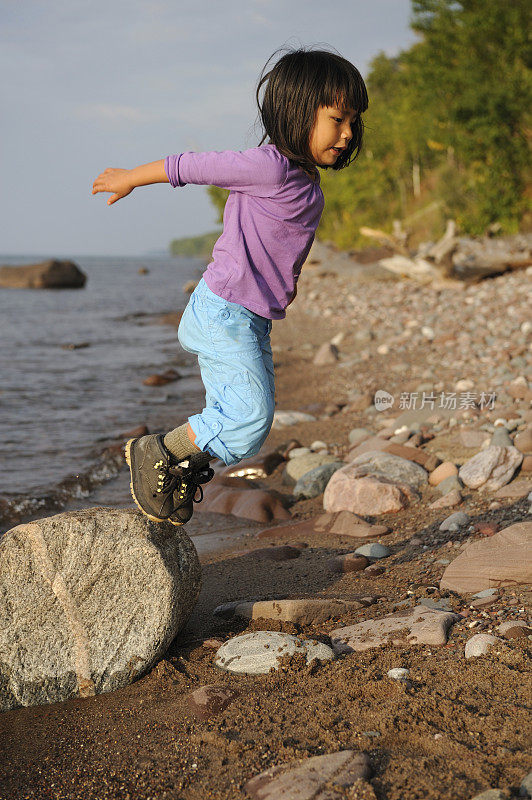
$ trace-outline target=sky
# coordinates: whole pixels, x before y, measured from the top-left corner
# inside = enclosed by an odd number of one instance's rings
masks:
[[[0,105],[0,254],[54,257],[69,255],[141,255],[166,251],[171,239],[215,230],[217,216],[204,187],[195,186],[173,189],[167,184],[143,187],[109,207],[106,194],[91,195],[92,182],[107,167],[129,168],[187,150],[241,150],[258,145],[260,129],[256,123],[255,86],[264,63],[279,46],[332,46],[366,74],[372,58],[382,51],[391,57],[417,40],[409,27],[410,0],[264,0],[230,0],[201,2],[181,0],[0,0]]]

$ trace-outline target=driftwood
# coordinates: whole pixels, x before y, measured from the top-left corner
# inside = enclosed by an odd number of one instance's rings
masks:
[[[479,239],[458,236],[455,222],[449,219],[444,236],[435,243],[429,243],[421,246],[416,253],[409,253],[404,246],[399,245],[396,237],[372,229],[360,228],[361,233],[385,241],[396,250],[396,255],[380,260],[379,264],[394,273],[426,283],[443,280],[474,282],[512,270],[522,269],[532,265],[532,234],[514,236],[499,238],[486,237]]]
[[[386,245],[398,253],[407,257],[410,255],[406,245],[406,239],[407,235],[402,232],[402,236],[400,237],[392,236],[380,230],[365,227],[361,227],[360,230],[361,234],[369,238],[375,239],[381,243]],[[403,241],[399,241],[401,237]]]

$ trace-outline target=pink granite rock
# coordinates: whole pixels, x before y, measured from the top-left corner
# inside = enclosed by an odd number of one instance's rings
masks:
[[[419,644],[426,644],[434,646],[446,644],[447,640],[447,633],[450,626],[460,619],[459,615],[449,612],[432,609],[420,605],[413,608],[391,614],[379,619],[369,620],[350,626],[333,630],[330,634],[331,644],[336,653],[350,653],[356,651],[362,651],[391,643],[399,646]]]
[[[532,561],[530,557],[532,541],[532,521],[524,521],[510,526],[487,538],[473,542],[465,547],[458,557],[445,569],[440,584],[440,589],[448,589],[462,593],[476,592],[489,588],[532,583]]]
[[[517,468],[523,460],[523,455],[515,447],[491,445],[471,458],[463,464],[458,473],[464,484],[470,488],[477,489],[481,487],[483,491],[495,491],[509,482]]]
[[[333,753],[290,762],[272,767],[249,780],[244,786],[245,792],[254,800],[333,800],[337,797],[353,796],[348,789],[359,781],[368,779],[371,775],[369,757],[363,752],[356,752],[350,749]]]
[[[419,499],[419,495],[406,483],[395,483],[383,477],[353,477],[353,473],[358,467],[351,465],[338,470],[334,473],[325,490],[323,504],[325,510],[330,512],[349,511],[355,514],[374,515],[398,511],[406,507],[411,503]]]

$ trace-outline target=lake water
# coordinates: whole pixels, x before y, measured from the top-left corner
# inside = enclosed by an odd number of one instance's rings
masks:
[[[106,451],[120,433],[140,424],[148,424],[151,431],[163,430],[183,422],[197,407],[203,391],[193,361],[178,345],[176,328],[156,323],[157,315],[181,310],[188,300],[182,286],[190,279],[198,280],[204,267],[204,260],[164,257],[71,257],[87,276],[86,288],[74,290],[20,290],[0,289],[0,325],[2,345],[0,351],[0,522],[3,530],[19,517],[41,508],[62,507],[69,494],[80,497],[117,472],[117,452]],[[158,388],[143,386],[143,379],[170,366],[178,369],[184,379]],[[44,259],[0,257],[0,264],[34,263]],[[75,349],[67,349],[77,345],[88,345]]]

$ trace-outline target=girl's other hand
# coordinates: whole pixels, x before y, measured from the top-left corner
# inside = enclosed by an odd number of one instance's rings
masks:
[[[96,178],[93,184],[92,195],[101,192],[113,192],[112,196],[108,199],[107,204],[110,205],[129,194],[135,187],[130,177],[130,170],[117,168],[108,168]]]

